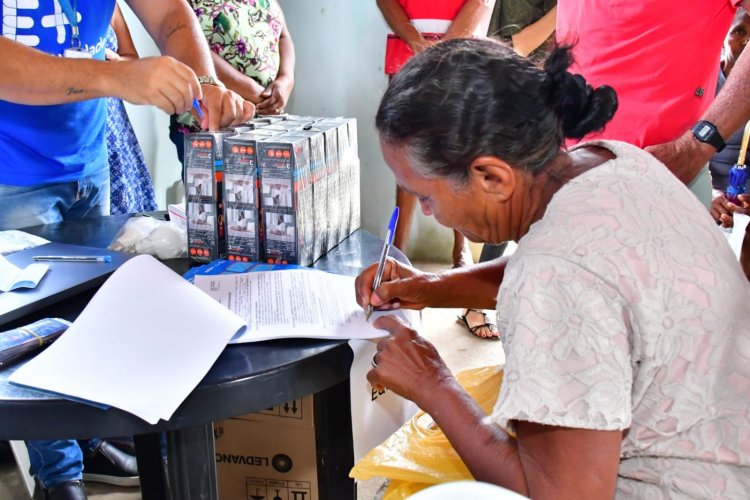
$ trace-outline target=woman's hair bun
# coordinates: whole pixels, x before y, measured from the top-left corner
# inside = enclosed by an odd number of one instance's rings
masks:
[[[572,45],[563,45],[554,47],[544,63],[544,69],[549,78],[552,101],[561,123],[563,133],[566,138],[580,139],[591,132],[602,130],[607,122],[610,121],[617,109],[618,103],[616,92],[612,87],[604,85],[595,89],[580,75],[568,72],[568,68],[573,64]]]

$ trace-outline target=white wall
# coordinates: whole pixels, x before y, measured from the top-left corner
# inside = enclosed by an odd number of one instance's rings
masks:
[[[392,175],[382,159],[374,126],[374,115],[387,83],[383,70],[384,47],[387,29],[374,0],[280,0],[296,49],[295,87],[286,111],[302,115],[355,117],[358,121],[358,135],[362,174],[362,224],[365,229],[382,236],[395,203],[395,183]],[[174,199],[167,199],[166,189],[179,179],[180,167],[168,135],[168,116],[157,110],[141,106],[129,106],[128,110],[152,172],[160,208]],[[410,253],[420,259],[449,260],[452,241],[452,232],[421,216],[415,222],[412,234],[419,233],[413,240]],[[157,49],[132,15],[126,11],[126,17],[141,56],[157,54]]]
[[[395,183],[380,154],[377,137],[374,131],[374,117],[378,104],[387,84],[387,77],[382,73],[386,27],[374,0],[282,0],[281,4],[296,48],[295,88],[289,110],[294,113],[322,116],[341,116],[357,118],[359,151],[361,161],[362,223],[365,229],[383,232],[395,202]]]

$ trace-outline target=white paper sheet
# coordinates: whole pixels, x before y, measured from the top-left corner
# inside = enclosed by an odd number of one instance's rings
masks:
[[[155,425],[160,418],[167,420],[207,373],[228,342],[243,326],[243,320],[214,301],[208,300],[206,295],[151,256],[138,256],[123,264],[103,285],[69,329],[50,347],[16,371],[10,378],[10,382],[123,409]]]
[[[48,243],[49,241],[41,237],[17,230],[6,230],[4,231],[0,231],[0,255],[7,255],[30,248]]]
[[[235,343],[253,342],[279,338],[370,339],[384,336],[388,333],[375,329],[371,324],[373,319],[385,313],[376,313],[367,321],[361,307],[357,304],[354,292],[354,277],[344,276],[309,270],[287,270],[224,275],[200,275],[195,277],[195,285],[246,321],[248,328],[230,342]],[[398,311],[389,314],[395,314],[405,319],[402,312]]]
[[[28,265],[26,268],[22,269],[13,264],[0,254],[0,292],[8,292],[20,288],[35,288],[46,273],[50,265],[37,263]]]
[[[736,213],[733,216],[733,226],[732,231],[728,238],[728,241],[736,257],[739,259],[742,246],[746,232],[746,228],[750,220],[750,216],[742,214]]]

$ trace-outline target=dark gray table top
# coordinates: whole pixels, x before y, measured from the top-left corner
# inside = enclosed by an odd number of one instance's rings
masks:
[[[132,415],[114,408],[106,410],[11,385],[7,380],[18,364],[0,371],[0,439],[47,439],[103,437],[139,434],[203,424],[214,420],[255,411],[322,390],[344,380],[349,376],[352,354],[345,341],[301,340],[292,339],[228,346],[201,383],[181,405],[170,420],[152,426]],[[110,243],[117,231],[130,216],[113,216],[99,219],[70,222],[35,227],[25,230],[53,241],[105,248]],[[379,258],[383,240],[360,229],[315,263],[314,268],[353,276]],[[74,319],[91,296],[93,290],[68,299],[24,319],[23,324],[32,321],[37,317],[54,316]],[[164,262],[177,272],[184,273],[190,264],[185,258]],[[405,262],[405,257],[393,248],[393,256]],[[70,363],[85,363],[85,354]]]

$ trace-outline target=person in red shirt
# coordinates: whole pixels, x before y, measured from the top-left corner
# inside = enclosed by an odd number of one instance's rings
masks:
[[[485,36],[495,0],[377,0],[377,4],[392,32],[387,37],[384,71],[390,77],[399,71],[409,58],[441,40]],[[396,203],[400,210],[400,219],[394,237],[394,245],[401,250],[406,252],[417,197],[397,186]],[[498,331],[482,311],[470,309],[459,317],[472,334],[482,337],[498,337]],[[454,242],[452,256],[454,268],[473,263],[467,240],[454,229]]]
[[[619,110],[603,132],[589,135],[582,140],[601,139],[621,140],[645,148],[669,167],[677,177],[690,187],[708,208],[711,201],[711,185],[706,163],[726,139],[750,118],[750,56],[741,57],[721,94],[712,105],[723,41],[738,6],[748,7],[749,0],[707,0],[699,2],[676,2],[665,0],[645,2],[604,2],[596,0],[558,0],[556,37],[559,43],[575,43],[573,72],[579,73],[593,86],[607,84],[615,89],[619,98]]]

